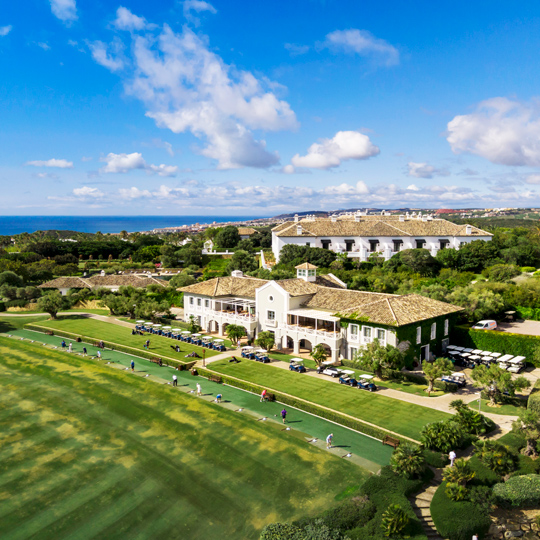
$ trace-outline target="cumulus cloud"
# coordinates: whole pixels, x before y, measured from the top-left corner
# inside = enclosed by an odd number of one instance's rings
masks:
[[[451,173],[446,169],[437,168],[427,163],[422,163],[408,162],[408,175],[413,177],[420,178],[424,178],[429,179],[435,176],[447,176]]]
[[[47,51],[51,49],[50,45],[48,43],[44,42],[38,42],[35,44],[44,50]]]
[[[412,184],[406,187],[408,188],[405,189],[412,191],[420,191],[420,188],[415,185],[416,184]]]
[[[540,166],[540,102],[536,101],[526,103],[501,97],[497,97],[481,102],[471,114],[455,116],[448,124],[448,133],[447,140],[455,154],[468,153],[480,156],[494,163],[515,166]]]
[[[114,72],[121,70],[124,66],[124,61],[122,57],[122,51],[123,47],[121,42],[118,40],[113,41],[109,46],[103,42],[98,40],[98,41],[88,43],[92,56],[97,63]]]
[[[350,54],[354,54],[365,57],[369,57],[383,65],[390,66],[395,65],[399,63],[399,51],[392,45],[386,41],[375,37],[369,32],[365,30],[352,29],[346,30],[337,30],[327,34],[322,46],[336,52],[344,52]]]
[[[306,155],[302,156],[296,154],[291,161],[293,166],[300,167],[322,169],[329,169],[341,165],[342,161],[353,159],[358,160],[368,159],[379,154],[380,150],[377,146],[373,144],[368,136],[362,133],[355,131],[339,131],[332,139],[322,139],[320,143],[314,143],[309,147]]]
[[[92,52],[95,60],[112,71],[118,71],[122,66],[128,68],[124,81],[126,92],[144,102],[147,108],[147,116],[153,119],[158,126],[177,133],[190,132],[205,144],[198,150],[201,154],[217,161],[219,168],[224,169],[247,167],[267,168],[279,162],[278,153],[267,150],[265,141],[255,137],[253,130],[277,131],[295,129],[297,125],[296,117],[289,104],[277,97],[275,85],[263,78],[258,79],[250,72],[240,71],[224,62],[215,52],[211,51],[206,37],[196,34],[186,26],[178,33],[173,32],[167,24],[159,32],[147,27],[143,33],[129,35],[133,57],[124,62],[118,54],[112,56],[102,42],[96,42]],[[204,9],[202,5],[189,3],[190,10]]]
[[[8,25],[0,27],[0,37],[2,37],[8,35],[11,31],[13,27],[11,26],[13,25]]]
[[[63,159],[55,159],[53,158],[48,160],[36,160],[27,162],[27,165],[38,167],[44,167],[65,168],[73,168],[73,162]]]
[[[196,26],[198,26],[200,22],[199,18],[195,14],[199,14],[203,12],[208,12],[216,15],[217,11],[212,4],[202,0],[185,0],[183,3],[183,12],[186,19]]]
[[[161,176],[176,176],[178,170],[178,166],[171,166],[163,164],[157,165],[147,164],[143,157],[140,153],[135,152],[130,154],[123,153],[121,154],[110,153],[105,157],[100,160],[106,163],[106,165],[100,169],[100,172],[107,173],[126,173],[133,170],[144,170],[151,174],[155,173]]]
[[[145,19],[134,14],[130,10],[122,6],[117,9],[117,17],[113,24],[117,29],[130,31],[137,30],[141,30],[145,28],[147,23]]]
[[[78,18],[77,15],[76,3],[75,0],[50,0],[50,3],[52,12],[57,18],[66,23],[72,22]]]
[[[165,185],[161,185],[158,190],[152,191],[145,189],[140,189],[136,187],[118,189],[119,197],[125,200],[130,200],[143,198],[150,199],[168,199],[173,200],[178,197],[182,197],[185,198],[191,196],[188,190],[184,188],[173,188]]]
[[[106,195],[101,191],[99,189],[86,186],[79,188],[75,188],[73,191],[73,196],[84,199],[101,199]]]
[[[328,195],[351,196],[364,195],[369,193],[369,190],[366,184],[362,181],[358,181],[354,186],[345,183],[335,186],[329,186],[324,188],[323,192]]]

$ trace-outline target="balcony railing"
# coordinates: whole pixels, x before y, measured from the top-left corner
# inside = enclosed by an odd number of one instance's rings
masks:
[[[336,331],[329,331],[307,327],[299,325],[291,325],[283,323],[280,324],[280,328],[309,335],[317,335],[327,337],[334,339],[339,339],[341,336],[341,330],[336,328]]]
[[[210,314],[211,314],[217,317],[221,317],[230,320],[245,322],[256,322],[257,320],[256,315],[248,314],[243,314],[232,312],[213,310],[209,310]]]

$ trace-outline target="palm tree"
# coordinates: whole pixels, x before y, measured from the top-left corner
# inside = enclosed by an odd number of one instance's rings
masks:
[[[446,482],[450,483],[454,483],[465,487],[468,482],[473,479],[476,473],[472,469],[468,461],[462,458],[458,459],[454,462],[454,465],[446,468],[443,473],[443,478]]]
[[[381,525],[384,532],[384,536],[388,537],[397,535],[403,531],[409,522],[409,517],[399,504],[390,504],[384,514],[383,513]]]
[[[128,236],[128,232],[126,230],[122,230],[120,233],[120,237],[125,240]]]
[[[317,344],[313,349],[310,354],[312,358],[316,363],[319,367],[325,361],[328,355],[327,350],[322,344]]]
[[[233,345],[237,345],[240,339],[245,336],[246,332],[244,327],[237,325],[229,324],[226,328],[225,332],[227,336],[231,341]]]
[[[425,457],[420,447],[407,444],[400,444],[394,451],[391,457],[390,465],[397,474],[411,478],[420,474],[424,470]]]

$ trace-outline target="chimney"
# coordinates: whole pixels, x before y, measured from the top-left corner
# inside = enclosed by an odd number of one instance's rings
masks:
[[[400,215],[399,217],[399,221],[402,222],[406,221],[405,220],[405,216],[404,215]]]
[[[298,214],[295,214],[294,217],[294,222],[298,222],[299,221],[299,217]]]
[[[297,225],[296,230],[297,228],[297,234],[300,235],[302,234],[303,230],[301,225]]]
[[[240,270],[235,270],[231,272],[231,276],[234,277],[239,278],[243,278],[243,272]]]
[[[422,217],[422,221],[425,222],[429,221],[428,220],[428,216],[427,215],[423,215]]]
[[[466,228],[466,235],[471,235],[472,233],[472,227],[471,225],[467,225]]]
[[[336,215],[332,215],[331,218],[331,222],[335,222],[337,221],[337,217]]]
[[[361,220],[361,213],[357,212],[355,215],[355,222],[360,222]]]

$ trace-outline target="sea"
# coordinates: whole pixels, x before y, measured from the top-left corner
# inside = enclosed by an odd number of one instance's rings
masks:
[[[14,235],[26,232],[31,233],[36,231],[55,230],[66,230],[90,233],[118,233],[124,230],[130,232],[140,232],[152,230],[156,228],[177,227],[184,225],[222,223],[244,221],[263,218],[267,216],[210,216],[205,216],[0,216],[0,235]]]

